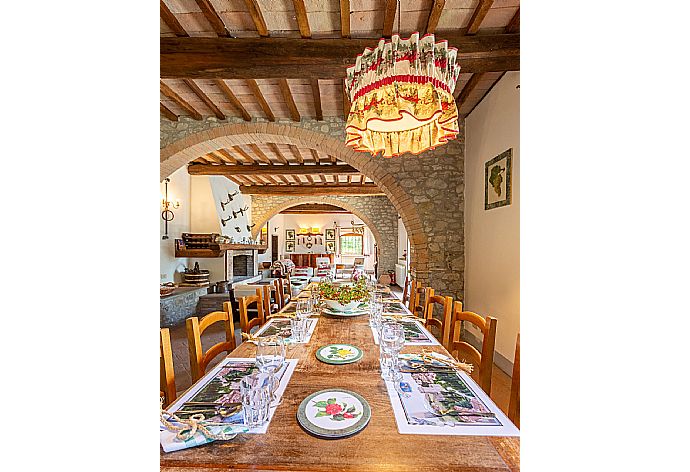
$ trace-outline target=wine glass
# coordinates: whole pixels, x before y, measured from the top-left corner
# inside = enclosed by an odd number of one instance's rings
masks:
[[[401,379],[398,363],[398,356],[404,345],[404,330],[402,324],[395,322],[386,322],[382,324],[379,338],[380,352],[380,360],[382,373],[382,377],[386,380],[397,382]]]
[[[311,299],[298,299],[296,306],[296,315],[300,318],[304,318],[308,317],[311,312]]]
[[[270,377],[271,396],[272,399],[277,388],[276,384],[275,374],[282,366],[285,360],[285,343],[283,337],[279,336],[260,337],[257,342],[256,363],[257,367],[261,373],[267,373]]]

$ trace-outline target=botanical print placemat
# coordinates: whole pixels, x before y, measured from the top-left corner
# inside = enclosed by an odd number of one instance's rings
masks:
[[[519,431],[492,401],[466,373],[450,369],[440,369],[433,372],[403,372],[401,381],[397,383],[387,381],[386,386],[394,412],[399,432],[405,434],[468,435],[493,436],[519,436]]]
[[[405,345],[438,345],[440,344],[432,334],[424,327],[420,321],[414,320],[404,320],[394,320],[399,323],[402,324],[405,337]],[[377,331],[372,328],[375,345],[379,343]]]
[[[248,429],[244,427],[241,407],[237,409],[237,404],[241,403],[239,390],[240,382],[243,377],[252,373],[257,370],[254,358],[225,358],[166,409],[169,413],[174,413],[182,419],[188,418],[191,414],[202,413],[206,420],[239,427],[241,432],[261,434],[266,433],[271,420],[297,364],[298,359],[286,359],[284,365],[275,373],[280,383],[270,410],[269,421],[261,427]],[[167,430],[161,424],[161,444],[166,452],[182,449],[209,441],[194,439],[190,440],[190,444],[186,445],[175,438],[175,434]]]
[[[278,335],[284,338],[286,343],[296,343],[290,338],[292,334],[290,320],[281,318],[271,318],[264,326],[255,333],[255,336],[267,336]],[[309,342],[314,331],[318,320],[317,318],[308,318],[307,323],[307,334],[301,344],[305,344]]]

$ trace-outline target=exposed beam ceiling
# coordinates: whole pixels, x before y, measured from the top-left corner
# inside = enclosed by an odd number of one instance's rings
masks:
[[[232,165],[190,164],[188,168],[189,175],[297,175],[322,174],[357,174],[360,172],[356,168],[346,165],[261,165],[257,164],[251,165]]]
[[[178,121],[178,116],[174,114],[171,110],[161,103],[160,106],[160,112],[167,118],[172,121]]]
[[[351,34],[350,29],[350,4],[349,0],[340,0],[340,8],[341,30],[341,36],[344,38],[350,38]]]
[[[251,116],[242,104],[237,98],[225,82],[221,79],[215,79],[214,82],[219,88],[226,97],[233,107],[234,107],[240,112],[242,116],[245,121],[251,121]]]
[[[184,109],[196,120],[202,120],[202,115],[187,102],[175,92],[166,84],[160,80],[160,89],[161,93],[178,104],[178,105]]]
[[[163,20],[174,33],[179,37],[187,37],[188,35],[177,19],[168,8],[164,1],[160,0],[160,16]]]
[[[304,2],[304,0],[292,0],[294,6],[296,17],[298,24],[301,36],[304,38],[311,38],[311,32]]]
[[[323,121],[323,114],[321,100],[320,90],[319,86],[318,79],[311,79],[311,85],[314,104],[316,115],[317,120]]]
[[[473,74],[472,76],[463,88],[456,101],[458,107],[465,102],[465,101],[474,88],[477,86],[481,79],[482,74]]]
[[[341,213],[350,214],[351,212],[347,210],[337,206],[328,204],[321,204],[316,203],[312,204],[301,204],[287,209],[280,212],[282,214],[313,214],[336,213]]]
[[[520,28],[520,9],[518,8],[516,12],[505,29],[505,33],[509,33],[511,34],[518,33]]]
[[[215,32],[219,37],[226,37],[230,35],[226,28],[222,20],[218,15],[210,1],[211,0],[195,0],[197,5],[200,9],[207,20]]]
[[[225,120],[226,118],[222,112],[215,104],[200,88],[193,80],[189,79],[183,79],[183,81],[211,110],[217,118],[221,120]]]
[[[477,33],[481,24],[492,5],[495,0],[480,0],[468,24],[466,35],[473,35]]]
[[[308,196],[331,195],[385,195],[376,185],[370,184],[346,184],[332,185],[293,185],[287,186],[283,185],[241,186],[239,191],[246,195],[301,195]]]
[[[396,15],[397,4],[397,0],[385,0],[385,9],[383,25],[383,31],[382,36],[386,38],[390,38],[392,34],[394,20]]]
[[[288,83],[286,79],[279,79],[279,87],[289,111],[292,121],[299,122],[301,118],[293,97]]]
[[[245,0],[245,3],[251,17],[255,25],[256,29],[260,36],[265,37],[269,35],[265,21],[262,14],[259,6],[256,0]]]
[[[442,12],[445,5],[446,0],[434,0],[434,3],[431,9],[426,28],[426,34],[433,34],[437,26]]]
[[[259,103],[266,116],[269,121],[273,122],[275,121],[275,117],[263,95],[255,79],[248,79],[247,84],[255,97]]]
[[[375,48],[378,41],[370,39],[349,39],[251,38],[161,37],[160,42],[160,74],[162,78],[223,78],[230,79],[295,78],[314,77],[323,78],[345,78],[346,69],[366,47]],[[464,73],[495,71],[520,70],[520,34],[463,36],[457,32],[444,34],[450,45],[458,49],[458,61]]]

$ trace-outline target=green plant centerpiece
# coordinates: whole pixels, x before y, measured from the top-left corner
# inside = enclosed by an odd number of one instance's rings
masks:
[[[320,282],[317,289],[322,300],[332,309],[338,311],[351,311],[357,308],[361,303],[365,302],[369,299],[369,295],[366,284],[366,278],[362,277],[352,284],[347,284],[337,285],[330,281],[324,281]]]

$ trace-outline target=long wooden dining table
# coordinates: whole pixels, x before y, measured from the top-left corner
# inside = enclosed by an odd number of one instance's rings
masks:
[[[187,469],[208,470],[227,470],[374,471],[437,471],[442,470],[465,471],[519,471],[519,437],[415,435],[399,435],[394,414],[379,366],[379,347],[375,344],[367,315],[352,317],[333,317],[321,314],[309,344],[288,344],[286,358],[298,359],[298,363],[284,393],[282,403],[277,407],[266,434],[239,434],[235,439],[169,453],[161,452],[160,461],[161,471],[179,471]],[[369,424],[359,433],[343,439],[320,439],[305,432],[298,423],[296,415],[300,402],[312,393],[327,388],[342,388],[361,394],[370,405],[372,413]],[[333,343],[348,343],[364,349],[363,357],[356,363],[340,365],[325,364],[317,359],[315,353],[318,348]],[[228,356],[241,359],[255,357],[256,345],[245,341]],[[449,355],[443,346],[424,346],[430,350]],[[419,352],[419,346],[405,346],[402,352]]]

